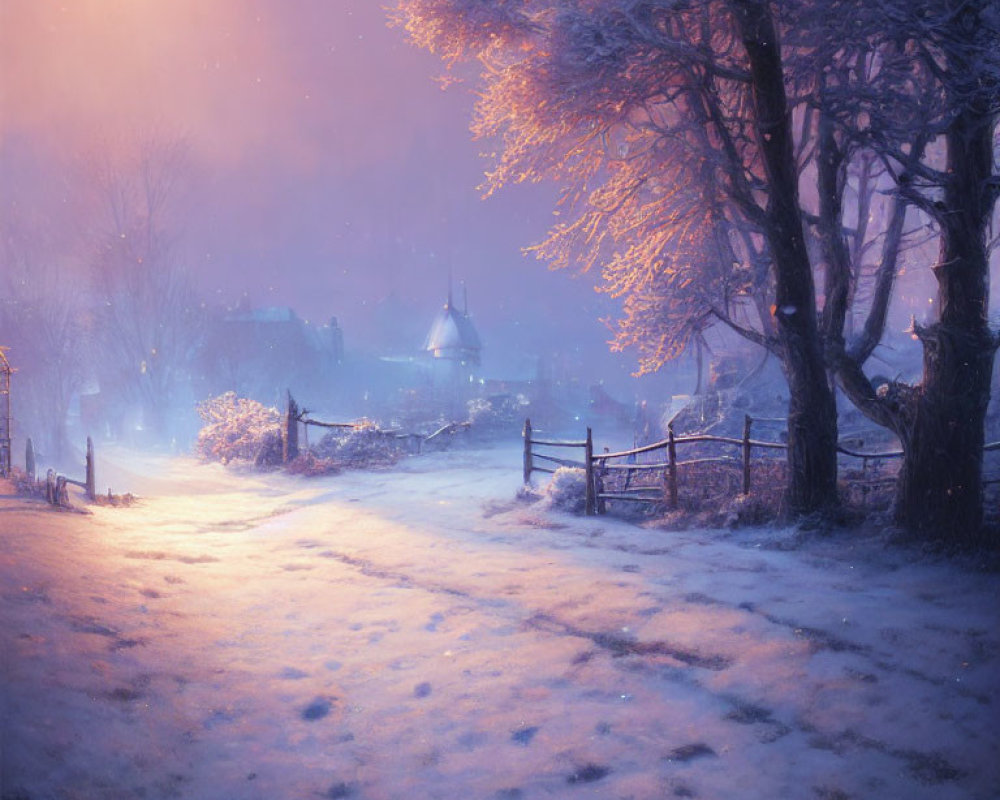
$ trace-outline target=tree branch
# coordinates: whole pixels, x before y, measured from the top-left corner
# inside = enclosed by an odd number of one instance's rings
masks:
[[[777,339],[773,337],[769,337],[759,332],[735,322],[728,313],[713,305],[710,309],[712,315],[740,336],[764,348],[770,352],[780,354],[780,345]]]
[[[841,348],[828,348],[827,356],[834,369],[838,384],[857,409],[866,417],[877,424],[892,431],[902,438],[905,433],[903,429],[904,412],[892,390],[895,385],[896,394],[907,389],[912,391],[912,387],[906,387],[902,384],[890,384],[889,389],[880,396],[856,360],[848,356]]]

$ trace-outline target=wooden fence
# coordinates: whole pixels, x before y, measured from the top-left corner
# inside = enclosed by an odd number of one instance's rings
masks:
[[[323,421],[310,418],[308,409],[300,408],[288,390],[286,411],[282,427],[283,453],[283,462],[287,463],[295,459],[300,453],[298,425],[303,425],[304,437],[304,445],[308,449],[308,430],[310,426],[328,430],[360,430],[368,427],[381,437],[398,442],[406,442],[409,448],[419,454],[424,445],[438,442],[456,433],[468,431],[472,424],[468,422],[452,422],[444,424],[430,434],[423,434],[403,431],[399,429],[384,429],[375,427],[367,420],[356,422],[339,422]]]
[[[586,440],[580,441],[544,440],[534,438],[530,419],[526,419],[523,431],[524,447],[523,476],[525,485],[529,483],[532,471],[553,474],[558,467],[572,467],[586,469],[585,513],[592,516],[595,512],[596,504],[595,490],[592,429],[588,427],[586,431]],[[550,448],[578,448],[583,450],[583,461],[561,458],[545,453],[539,453],[535,448],[540,446]],[[542,461],[551,466],[535,466],[536,459]]]
[[[750,438],[754,422],[772,422],[776,420],[754,419],[746,415],[740,438],[706,434],[676,435],[672,422],[668,426],[667,439],[646,445],[616,452],[593,453],[593,431],[589,428],[583,441],[536,439],[529,418],[525,422],[523,433],[524,447],[523,478],[529,484],[532,472],[553,473],[559,466],[584,468],[586,486],[585,513],[591,515],[605,513],[605,501],[664,503],[673,510],[678,507],[678,468],[713,463],[739,467],[741,494],[748,495],[752,491],[753,450],[787,450],[787,443]],[[895,476],[879,475],[881,461],[901,458],[904,451],[864,452],[838,445],[838,453],[861,460],[861,476],[857,481],[866,497],[870,490],[895,482]],[[716,444],[735,448],[739,456],[717,455],[682,460],[678,460],[678,448],[697,444]],[[558,457],[551,453],[551,448],[574,448],[583,451],[580,459]],[[625,476],[617,490],[605,491],[605,484],[616,475]],[[636,476],[653,475],[663,475],[658,484],[633,480]],[[638,457],[656,453],[663,454],[656,461],[639,463]],[[1000,442],[985,445],[984,451],[1000,450]],[[984,484],[1000,484],[1000,478],[984,479]]]
[[[555,467],[535,465],[537,460],[558,466],[578,467],[585,470],[585,514],[604,513],[606,500],[635,502],[662,503],[665,496],[671,509],[678,505],[678,467],[706,463],[721,463],[740,464],[742,468],[742,494],[749,494],[751,481],[751,454],[753,448],[787,449],[786,443],[751,440],[750,435],[753,420],[746,415],[742,438],[727,437],[704,434],[676,436],[672,422],[668,426],[668,436],[665,440],[623,451],[594,454],[592,430],[588,427],[585,441],[559,441],[534,438],[530,421],[526,419],[524,430],[524,481],[529,483],[531,472],[554,473]],[[739,447],[741,459],[724,456],[717,456],[678,461],[677,447],[699,443],[714,443]],[[583,450],[582,461],[560,458],[538,451],[539,447],[579,448]],[[638,473],[663,473],[663,482],[659,485],[632,485],[630,478]],[[616,472],[626,473],[625,488],[618,491],[604,491],[605,478]],[[665,453],[666,461],[637,463],[639,455]]]
[[[96,498],[96,472],[94,448],[92,439],[89,435],[86,441],[85,474],[84,480],[80,481],[69,478],[50,469],[46,471],[45,492],[46,500],[53,505],[69,505],[67,485],[75,485],[84,489],[87,499],[93,502]],[[26,440],[25,455],[25,473],[32,482],[36,481],[36,458],[32,441],[30,437]]]

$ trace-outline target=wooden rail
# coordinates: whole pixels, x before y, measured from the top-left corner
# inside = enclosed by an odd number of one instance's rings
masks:
[[[299,454],[298,424],[303,424],[305,449],[309,450],[308,430],[309,426],[340,431],[370,429],[381,437],[409,442],[409,447],[419,453],[424,444],[436,442],[462,431],[468,431],[472,424],[467,421],[446,423],[430,434],[426,434],[402,431],[398,429],[381,429],[367,419],[351,422],[326,421],[309,418],[309,409],[301,408],[288,389],[287,394],[287,405],[283,423],[283,459],[286,464]]]
[[[755,449],[787,450],[787,443],[750,438],[752,427],[755,421],[774,422],[778,420],[756,420],[745,414],[742,437],[718,436],[708,434],[676,435],[671,421],[668,425],[666,439],[626,450],[594,454],[592,430],[588,427],[586,439],[581,441],[552,440],[535,438],[529,418],[525,422],[523,479],[529,484],[532,472],[554,473],[555,469],[548,465],[582,468],[585,472],[586,489],[585,513],[589,515],[605,513],[605,500],[653,503],[662,502],[665,495],[669,508],[678,508],[678,468],[707,463],[721,463],[737,465],[741,468],[741,493],[748,496],[752,488],[752,454]],[[701,457],[682,461],[678,459],[677,447],[707,443],[739,447],[740,457],[722,456]],[[903,450],[863,452],[837,444],[837,453],[862,460],[862,474],[867,475],[869,463],[903,457]],[[630,486],[632,476],[663,471],[664,477],[662,486]],[[539,452],[537,448],[577,448],[584,450],[582,462]],[[610,475],[625,473],[625,490],[604,491],[604,479]],[[662,451],[667,457],[654,463],[635,463],[638,456]],[[876,477],[862,483],[873,486],[884,484],[892,478]],[[984,445],[984,452],[1000,450],[1000,441]],[[983,484],[1000,483],[1000,479],[984,479]]]
[[[645,471],[663,471],[665,483],[661,494],[666,494],[670,508],[678,507],[678,467],[702,463],[739,463],[742,468],[742,494],[749,494],[751,485],[751,456],[753,448],[778,449],[788,449],[785,443],[756,440],[750,438],[753,419],[747,414],[744,419],[743,436],[739,438],[706,434],[699,434],[676,436],[672,422],[668,423],[668,437],[664,440],[627,450],[593,456],[596,466],[594,472],[597,485],[596,495],[599,512],[603,510],[603,500],[631,500],[639,502],[660,502],[660,498],[642,496],[633,492],[647,492],[657,487],[636,487],[628,492],[603,492],[604,475],[612,471],[623,471],[627,472],[626,486],[632,474]],[[678,461],[677,447],[701,443],[721,444],[740,447],[742,458],[738,460],[725,456]],[[665,450],[667,458],[666,462],[650,464],[627,463],[611,464],[607,462],[616,459],[636,459],[639,455]]]
[[[361,426],[359,423],[326,422],[307,418],[302,416],[298,421],[307,426],[311,425],[331,429],[353,429]]]
[[[665,493],[656,487],[640,486],[624,492],[605,492],[603,484],[607,472],[622,471],[627,473],[626,484],[634,473],[665,471],[665,489],[671,508],[676,508],[678,503],[677,467],[712,461],[731,463],[735,460],[726,458],[696,459],[680,462],[677,458],[677,445],[702,443],[717,443],[739,446],[742,450],[743,494],[750,492],[750,455],[753,447],[774,448],[786,448],[784,444],[750,439],[751,418],[746,416],[744,426],[744,437],[738,438],[700,434],[676,437],[672,421],[668,426],[668,439],[623,451],[594,454],[592,428],[587,428],[586,439],[579,441],[535,438],[530,419],[526,419],[523,431],[524,452],[523,463],[523,478],[525,485],[530,483],[532,473],[537,472],[552,474],[557,470],[549,465],[582,468],[585,472],[585,515],[605,513],[605,500],[624,500],[642,502],[660,502],[660,497],[643,496],[653,491],[658,495]],[[667,462],[651,464],[617,464],[607,463],[615,459],[635,458],[639,455],[666,450]],[[577,448],[584,450],[582,462],[538,452],[538,448]]]
[[[448,423],[421,440],[426,444],[444,436],[453,435],[459,431],[463,431],[467,430],[471,427],[471,423],[467,421],[465,422],[454,422]],[[417,434],[407,434],[393,433],[398,438],[406,438],[415,435],[419,437]]]
[[[581,468],[585,469],[585,514],[589,516],[597,513],[594,473],[594,464],[592,430],[588,426],[585,441],[572,441],[541,439],[534,439],[530,419],[526,419],[523,430],[524,453],[523,458],[523,479],[525,484],[530,484],[532,471],[553,474],[555,469],[548,467],[535,465],[535,459],[564,466]],[[536,447],[561,448],[574,448],[583,449],[583,462],[578,462],[534,451]]]
[[[46,477],[45,495],[48,502],[52,504],[65,506],[69,504],[66,485],[74,485],[84,489],[87,499],[91,501],[96,500],[96,472],[94,448],[92,438],[88,435],[86,444],[85,473],[84,480],[78,481],[57,473],[51,469],[47,470]],[[26,474],[31,481],[36,480],[36,462],[35,453],[32,441],[30,437],[26,440],[25,457]]]

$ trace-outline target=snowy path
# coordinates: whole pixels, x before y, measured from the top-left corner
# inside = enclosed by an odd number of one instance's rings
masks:
[[[116,476],[116,487],[138,489],[148,498],[131,509],[96,509],[92,515],[60,514],[7,497],[0,505],[0,795],[3,800],[138,798],[358,798],[821,798],[997,798],[1000,794],[998,576],[973,574],[842,539],[783,549],[791,535],[778,531],[668,533],[635,528],[610,519],[575,519],[513,502],[520,464],[514,448],[424,456],[386,473],[354,473],[314,480],[232,473],[180,459],[139,465],[140,474],[163,468],[162,477]]]

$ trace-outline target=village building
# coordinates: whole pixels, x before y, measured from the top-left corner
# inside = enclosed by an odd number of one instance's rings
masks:
[[[469,314],[467,295],[464,299],[462,310],[455,305],[450,285],[447,298],[443,307],[433,321],[422,348],[423,355],[429,362],[431,381],[436,402],[444,407],[448,413],[461,415],[468,400],[480,393],[480,382],[479,369],[481,362],[482,343]]]
[[[449,288],[447,300],[441,311],[434,320],[424,343],[423,350],[434,359],[468,368],[479,367],[482,347],[480,339],[470,317],[466,297],[463,310],[457,309],[454,303],[452,293]]]
[[[301,318],[290,307],[269,307],[251,308],[243,305],[223,315],[211,325],[202,352],[202,379],[207,385],[202,393],[208,395],[231,391],[269,405],[281,405],[288,389],[292,387],[305,394],[318,394],[328,389],[344,359],[343,333],[335,316],[325,324],[314,324]]]

